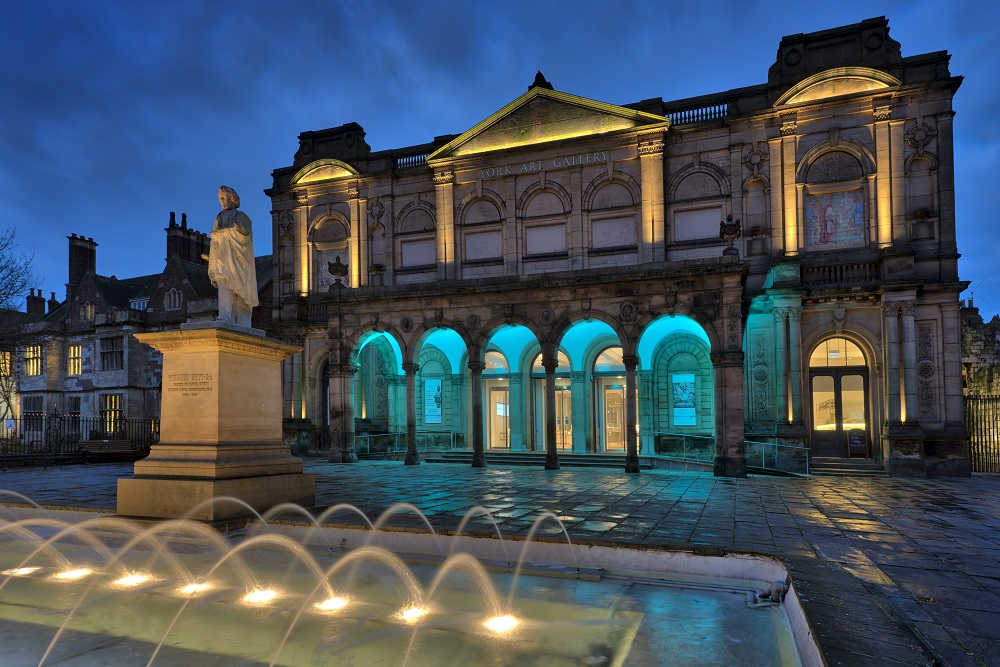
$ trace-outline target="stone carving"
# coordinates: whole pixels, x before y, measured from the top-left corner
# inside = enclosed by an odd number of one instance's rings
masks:
[[[253,243],[252,223],[248,215],[238,210],[240,204],[239,195],[231,188],[222,185],[217,194],[223,210],[217,215],[211,236],[210,250],[208,256],[208,276],[212,284],[218,288],[219,321],[228,322],[244,327],[250,328],[252,308],[258,305],[257,285]]]
[[[470,329],[479,329],[481,322],[479,315],[475,313],[470,313],[467,318],[467,323]]]
[[[772,309],[772,313],[774,317],[776,323],[782,324],[787,322],[788,312],[788,308],[782,307],[776,307]]]
[[[400,322],[400,327],[403,332],[408,333],[412,330],[413,326],[413,320],[409,317],[403,317]]]
[[[376,225],[380,220],[384,213],[385,208],[383,204],[380,202],[377,196],[374,202],[369,208],[368,215],[375,221]]]
[[[331,291],[332,290],[345,287],[345,286],[341,279],[346,276],[348,272],[348,266],[341,261],[340,255],[337,255],[334,262],[328,262],[328,270],[330,274],[334,276],[335,280],[330,286]]]
[[[360,198],[360,188],[359,184],[352,184],[348,189],[348,198],[353,200]]]
[[[725,221],[720,221],[720,229],[719,238],[728,244],[723,251],[723,256],[739,256],[739,251],[734,246],[734,242],[741,237],[741,219],[733,220],[732,214],[728,214]]]
[[[552,309],[543,309],[540,315],[540,319],[543,324],[551,324],[554,319],[554,315]]]
[[[646,142],[640,143],[638,147],[638,154],[641,156],[658,155],[664,153],[664,142],[661,140],[655,140]]]
[[[927,146],[936,134],[925,122],[912,127],[906,134],[905,140],[908,144],[916,149],[917,155],[923,155]]]
[[[454,183],[455,179],[455,174],[452,172],[441,172],[434,174],[433,181],[435,185],[446,185]]]
[[[891,119],[891,115],[892,107],[888,105],[883,106],[874,107],[873,111],[874,121],[887,121]]]
[[[277,218],[279,233],[279,238],[283,236],[292,236],[294,227],[294,216],[290,210],[284,210],[277,212]]]
[[[936,379],[936,364],[934,356],[934,328],[932,323],[917,323],[917,350],[918,362],[916,370],[919,384],[918,391],[918,402],[921,419],[938,419]]]
[[[620,304],[620,318],[624,321],[632,321],[636,316],[637,311],[635,304],[628,302]]]
[[[752,172],[751,180],[759,177],[764,164],[768,159],[768,153],[758,146],[758,142],[754,141],[752,147],[748,147],[743,156],[743,162]]]
[[[797,125],[796,121],[792,120],[793,121],[787,121],[782,123],[780,127],[780,132],[781,136],[792,136],[796,133]]]

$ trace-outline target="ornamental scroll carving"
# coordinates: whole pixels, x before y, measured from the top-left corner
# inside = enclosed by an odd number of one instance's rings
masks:
[[[763,421],[769,419],[769,399],[768,388],[769,384],[768,341],[766,333],[762,331],[753,332],[751,346],[752,363],[753,403],[752,412],[754,421]]]

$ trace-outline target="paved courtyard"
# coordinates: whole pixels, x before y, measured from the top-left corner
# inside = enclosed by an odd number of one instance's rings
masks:
[[[306,459],[306,470],[317,474],[317,508],[348,501],[374,518],[396,502],[411,502],[427,514],[437,530],[455,528],[468,508],[479,504],[492,511],[504,534],[526,534],[541,509],[559,514],[574,540],[651,544],[713,552],[721,550],[773,554],[785,559],[829,665],[987,665],[1000,667],[1000,476],[977,475],[970,479],[922,480],[871,478],[787,478],[752,476],[745,479],[716,478],[706,473],[657,470],[634,475],[605,470],[565,468],[556,472],[524,467],[472,468],[464,465],[426,464],[414,467],[386,461],[336,465]],[[130,463],[39,469],[12,469],[0,474],[0,488],[22,493],[43,505],[115,509],[116,478],[131,475]],[[414,516],[400,513],[388,525],[418,525]],[[0,494],[0,503],[19,502],[18,497]],[[349,513],[333,517],[334,522],[351,522]]]

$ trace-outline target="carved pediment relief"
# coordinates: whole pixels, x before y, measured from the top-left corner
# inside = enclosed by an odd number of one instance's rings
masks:
[[[824,71],[801,81],[786,92],[776,101],[775,106],[804,103],[823,99],[885,89],[898,86],[902,83],[893,76],[875,69],[856,67],[847,67]]]
[[[348,176],[355,176],[359,173],[348,164],[338,160],[326,159],[313,162],[300,169],[291,180],[291,185],[300,185],[332,180]]]
[[[666,129],[669,123],[667,118],[539,87],[535,87],[429,156],[428,163],[445,159],[565,139],[638,129]]]

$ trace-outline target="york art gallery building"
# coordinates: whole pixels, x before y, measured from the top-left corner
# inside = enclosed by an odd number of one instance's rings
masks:
[[[372,152],[358,123],[301,134],[293,164],[273,172],[274,324],[277,334],[304,347],[285,367],[286,428],[330,443],[331,461],[348,458],[359,434],[408,433],[410,442],[445,441],[473,451],[476,466],[488,451],[546,451],[548,468],[568,453],[626,453],[628,469],[636,470],[637,455],[675,453],[678,441],[710,443],[717,475],[746,474],[745,441],[780,443],[821,458],[865,460],[901,475],[969,474],[968,449],[962,409],[958,258],[955,229],[952,99],[962,80],[951,74],[947,52],[903,56],[883,17],[840,28],[782,38],[765,83],[675,102],[652,99],[620,106],[556,90],[540,75],[526,92],[466,132],[410,147]]]

